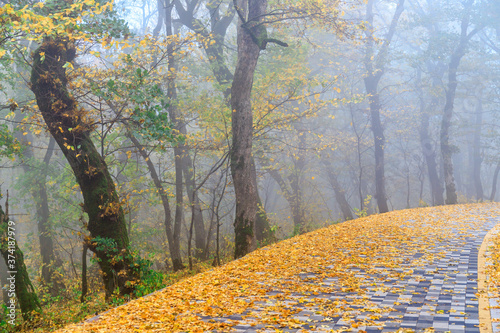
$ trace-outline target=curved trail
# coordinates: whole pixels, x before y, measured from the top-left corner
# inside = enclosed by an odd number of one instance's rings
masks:
[[[398,331],[471,332],[480,332],[478,288],[478,253],[484,237],[500,220],[500,206],[496,204],[476,204],[413,209],[371,216],[328,227],[269,246],[222,267],[197,275],[147,297],[136,300],[103,314],[93,321],[68,326],[60,332],[260,332],[394,332]],[[481,333],[488,326],[482,322]]]
[[[466,332],[480,332],[478,289],[478,252],[486,233],[498,223],[496,217],[486,220],[479,230],[469,230],[473,233],[463,238],[463,230],[453,229],[449,239],[445,239],[427,250],[427,254],[435,253],[435,260],[428,261],[426,267],[421,267],[421,263],[414,262],[423,255],[419,253],[406,257],[398,268],[377,267],[380,273],[370,274],[362,270],[357,272],[356,277],[364,280],[364,287],[367,291],[362,298],[373,303],[374,308],[381,308],[381,312],[356,310],[357,306],[353,304],[349,320],[344,320],[346,313],[339,313],[335,316],[326,316],[315,314],[319,309],[313,306],[303,306],[296,304],[291,307],[301,310],[294,317],[309,323],[297,329],[283,329],[283,332],[298,332],[302,331],[331,332],[357,331],[374,332],[394,332],[399,330],[424,331],[431,328],[436,332],[449,332],[453,333]],[[250,326],[251,321],[246,320],[242,322],[232,328],[239,332],[276,331],[269,326],[258,324]],[[314,297],[333,301],[341,299],[357,299],[361,297],[355,293],[320,293]],[[385,270],[411,272],[400,279],[385,279]],[[379,291],[381,280],[384,280],[383,285],[391,290]],[[336,283],[327,279],[323,281],[326,285]],[[376,287],[369,286],[379,280]],[[270,304],[261,304],[260,309]],[[228,319],[241,319],[234,316]],[[354,320],[358,325],[349,323]]]

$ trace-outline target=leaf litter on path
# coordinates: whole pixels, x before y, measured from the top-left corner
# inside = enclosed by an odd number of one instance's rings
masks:
[[[97,320],[67,326],[57,332],[202,332],[211,331],[224,332],[241,323],[252,326],[258,325],[274,330],[301,328],[305,325],[310,329],[321,329],[321,323],[332,317],[341,317],[346,329],[354,331],[365,326],[379,325],[376,321],[382,313],[392,309],[375,304],[366,294],[370,291],[384,293],[401,291],[397,281],[410,277],[415,269],[426,269],[428,265],[448,254],[443,242],[451,237],[457,242],[466,242],[467,237],[474,237],[487,222],[500,216],[500,205],[491,203],[408,209],[370,216],[334,225],[285,240],[258,250],[240,259],[189,278],[146,297],[135,300],[102,314]],[[362,322],[355,318],[361,313],[369,313]],[[324,294],[335,296],[325,299]],[[402,318],[393,318],[396,322]]]

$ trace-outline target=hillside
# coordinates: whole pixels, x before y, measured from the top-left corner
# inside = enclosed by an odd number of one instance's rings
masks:
[[[499,221],[500,205],[488,203],[411,209],[370,216],[331,226],[260,249],[236,261],[193,277],[150,295],[106,312],[91,320],[64,328],[57,332],[154,332],[255,331],[266,328],[275,331],[315,330],[322,331],[395,331],[400,328],[419,330],[433,327],[437,331],[459,330],[469,332],[479,332],[477,288],[477,255],[484,236]]]

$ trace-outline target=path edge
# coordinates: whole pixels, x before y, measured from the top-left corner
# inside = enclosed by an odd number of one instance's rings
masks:
[[[480,333],[493,333],[488,292],[487,278],[486,271],[486,252],[495,231],[496,227],[495,225],[485,236],[478,252],[478,301],[479,325]]]

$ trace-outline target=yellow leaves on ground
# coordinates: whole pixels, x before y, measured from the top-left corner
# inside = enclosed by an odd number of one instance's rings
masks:
[[[492,240],[492,246],[486,250],[490,253],[487,257],[486,274],[488,277],[488,291],[491,297],[496,298],[500,298],[500,224],[494,228],[493,233]]]
[[[445,255],[445,248],[442,252],[428,251],[444,240],[463,242],[482,229],[486,218],[495,218],[500,215],[500,204],[488,204],[460,205],[412,209],[370,216],[332,226],[286,240],[258,250],[238,260],[195,276],[141,299],[136,300],[102,314],[99,320],[69,326],[59,332],[181,332],[229,331],[231,326],[237,324],[236,320],[225,323],[212,319],[202,320],[202,316],[217,317],[232,315],[242,315],[246,323],[262,323],[278,330],[282,328],[295,328],[305,323],[292,316],[299,311],[293,305],[300,304],[302,308],[310,308],[326,318],[340,316],[353,327],[361,324],[352,320],[353,310],[371,313],[362,324],[374,324],[382,310],[365,295],[368,288],[375,289],[381,292],[400,292],[397,286],[383,283],[392,280],[399,280],[413,273],[413,269],[427,267],[429,263]],[[334,293],[351,292],[336,300],[314,297],[320,293]],[[400,269],[401,265],[418,252],[418,259],[413,259],[412,269]],[[373,276],[377,273],[383,276],[366,282],[364,277]],[[367,274],[359,275],[364,270]]]

